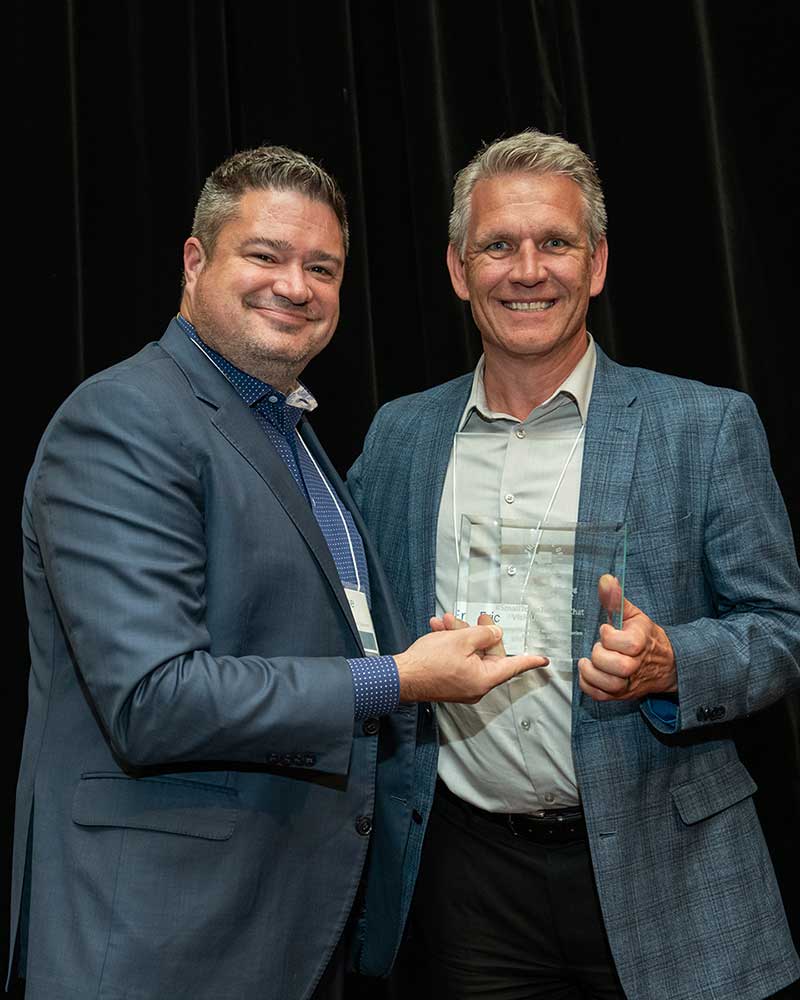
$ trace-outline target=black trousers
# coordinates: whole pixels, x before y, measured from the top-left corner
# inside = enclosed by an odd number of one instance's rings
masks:
[[[587,841],[544,846],[516,837],[511,831],[475,813],[466,805],[437,791],[424,848],[406,949],[394,988],[394,996],[456,1000],[479,998],[486,1000],[617,1000],[624,997],[608,945],[596,891]]]

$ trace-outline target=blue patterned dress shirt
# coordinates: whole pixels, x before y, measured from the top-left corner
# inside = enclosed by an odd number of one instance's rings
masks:
[[[176,321],[193,342],[230,383],[248,407],[286,465],[300,491],[310,505],[330,551],[343,586],[361,589],[371,609],[368,569],[362,540],[350,513],[344,505],[334,499],[334,491],[308,452],[296,429],[303,412],[317,407],[314,398],[302,385],[287,396],[263,381],[241,370],[201,340],[192,324],[179,314]],[[354,716],[356,721],[395,711],[399,704],[399,679],[395,662],[391,655],[348,659],[354,686]]]

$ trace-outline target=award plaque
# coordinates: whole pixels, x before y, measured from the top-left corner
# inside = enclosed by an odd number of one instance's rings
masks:
[[[563,525],[533,525],[516,520],[462,515],[459,545],[459,562],[455,616],[474,625],[480,613],[488,614],[503,630],[503,641],[507,654],[530,653],[548,656],[556,649],[570,649],[574,637],[583,635],[585,620],[596,621],[599,600],[596,583],[604,574],[612,574],[619,583],[607,588],[602,619],[621,629],[624,592],[627,533],[625,524],[574,523]],[[591,609],[576,605],[578,591],[573,582],[573,568],[579,566],[596,584],[591,589],[591,599],[596,603]]]

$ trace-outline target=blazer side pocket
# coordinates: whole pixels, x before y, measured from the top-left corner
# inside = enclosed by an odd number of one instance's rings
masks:
[[[238,816],[238,793],[232,788],[167,777],[132,778],[114,773],[82,774],[73,798],[72,819],[78,826],[126,828],[147,830],[217,841],[227,840],[232,836]]]
[[[732,759],[709,773],[672,788],[672,796],[682,821],[688,825],[702,821],[753,795],[758,787],[742,763],[737,759]]]

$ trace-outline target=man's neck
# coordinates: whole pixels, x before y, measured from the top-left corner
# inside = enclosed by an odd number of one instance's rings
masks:
[[[506,354],[493,351],[490,346],[485,350],[484,389],[487,404],[492,411],[506,413],[521,421],[525,420],[534,409],[550,397],[568,377],[583,357],[589,342],[584,338],[578,342],[577,347],[559,356],[548,355],[544,357],[510,357]]]
[[[192,326],[201,343],[215,352],[241,371],[258,379],[287,396],[299,386],[297,369],[294,365],[282,363],[271,359],[271,363],[267,363],[261,354],[239,350],[231,343],[223,345],[217,343],[215,338],[206,331],[200,331],[194,324],[187,309],[182,305],[179,315]]]

